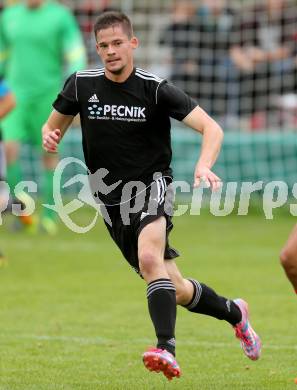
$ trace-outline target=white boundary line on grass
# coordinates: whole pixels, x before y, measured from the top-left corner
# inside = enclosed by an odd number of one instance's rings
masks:
[[[36,335],[31,335],[27,334],[21,335],[11,336],[3,334],[0,337],[6,339],[10,338],[21,340],[27,339],[39,341],[62,342],[72,342],[85,345],[95,345],[110,344],[115,342],[115,339],[110,339],[99,337],[87,337],[65,336]],[[219,342],[198,341],[196,340],[189,339],[185,341],[179,341],[178,345],[182,346],[184,345],[197,346],[211,348],[229,348],[233,349],[238,348],[238,344]],[[297,351],[297,346],[291,345],[285,345],[265,343],[264,345],[264,349],[281,350],[288,350]],[[149,345],[152,343],[152,340],[147,338],[136,338],[133,342]]]

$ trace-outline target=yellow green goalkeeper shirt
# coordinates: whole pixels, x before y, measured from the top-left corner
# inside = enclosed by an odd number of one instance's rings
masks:
[[[74,17],[66,7],[53,1],[47,0],[38,8],[28,8],[24,3],[8,7],[3,11],[0,17],[0,75],[3,74],[14,92],[20,100],[40,97],[48,91],[59,91],[65,76],[86,66],[86,56],[82,37]]]

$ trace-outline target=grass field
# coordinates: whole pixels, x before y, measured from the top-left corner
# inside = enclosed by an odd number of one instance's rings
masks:
[[[179,308],[177,324],[177,357],[183,372],[183,377],[170,383],[162,376],[145,370],[141,361],[141,353],[154,342],[154,333],[148,315],[143,281],[127,265],[105,231],[102,221],[88,234],[78,235],[61,226],[59,236],[52,238],[40,234],[31,236],[21,233],[13,234],[1,227],[0,234],[0,245],[9,259],[9,265],[0,271],[0,390],[81,389],[85,390],[102,389],[256,389],[297,389],[294,379],[297,375],[296,358],[296,298],[279,265],[278,253],[294,223],[294,218],[281,215],[267,222],[263,216],[252,215],[243,217],[230,216],[222,218],[203,215],[177,217],[170,242],[183,253],[179,263],[185,276],[194,277],[213,287],[224,296],[245,298],[250,304],[252,324],[262,337],[264,346],[261,360],[257,362],[250,361],[243,354],[230,326],[224,322],[190,313]],[[79,216],[85,222],[90,215],[86,212]]]

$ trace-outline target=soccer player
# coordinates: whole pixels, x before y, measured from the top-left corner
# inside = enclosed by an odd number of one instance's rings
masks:
[[[283,248],[280,255],[280,260],[282,265],[289,280],[293,286],[294,289],[297,295],[297,225],[295,225],[289,237],[287,242]]]
[[[0,76],[0,119],[4,118],[4,116],[8,114],[15,106],[15,100],[14,96],[2,78]],[[0,129],[0,182],[4,181],[5,173],[5,163],[4,152],[2,147],[1,128]],[[4,256],[2,252],[0,250],[0,266],[5,263],[4,262]],[[2,201],[1,199],[2,193],[1,195],[2,189],[0,185],[0,205]]]
[[[64,77],[65,65],[67,65],[67,76],[74,71],[85,67],[86,59],[82,37],[74,17],[66,7],[54,1],[38,0],[25,0],[4,10],[0,19],[0,74],[3,71],[8,83],[16,95],[17,105],[16,109],[3,120],[3,133],[5,144],[7,160],[7,180],[12,190],[21,179],[21,168],[19,156],[20,148],[23,142],[28,141],[34,146],[40,148],[40,129],[50,112],[49,106],[56,96],[62,85]],[[57,156],[43,153],[42,159],[44,168],[43,175],[43,203],[52,203],[52,182],[53,172],[58,160]],[[50,234],[56,232],[55,215],[50,209],[45,209],[41,218],[41,227]]]
[[[134,67],[133,51],[138,45],[138,40],[133,34],[131,23],[126,15],[118,12],[107,12],[99,16],[94,27],[97,51],[105,67],[97,69],[76,72],[67,80],[63,89],[53,104],[54,109],[43,127],[43,146],[47,152],[55,153],[64,134],[76,114],[80,114],[82,126],[84,155],[91,177],[90,184],[93,193],[103,201],[108,214],[105,222],[111,236],[131,266],[141,274],[147,285],[148,309],[157,335],[157,347],[148,349],[143,355],[144,364],[151,371],[162,372],[169,380],[182,374],[175,357],[175,336],[176,304],[180,305],[192,312],[206,314],[228,322],[232,325],[246,355],[253,360],[259,359],[261,346],[260,339],[249,324],[247,303],[241,299],[233,301],[217,295],[215,291],[194,279],[183,278],[174,260],[179,254],[169,246],[168,236],[172,226],[170,215],[166,210],[172,208],[172,199],[166,195],[172,183],[170,129],[170,117],[180,120],[203,135],[202,150],[195,169],[194,185],[198,186],[202,179],[216,190],[220,185],[220,179],[210,170],[218,155],[223,136],[221,128],[195,102],[179,89],[147,71]],[[134,206],[143,194],[142,190],[133,195],[125,190],[136,181],[141,182],[146,190],[145,202],[141,210],[131,212],[129,222],[123,217],[123,206],[130,202]],[[104,179],[104,185],[98,184],[102,175],[102,170],[108,173]]]

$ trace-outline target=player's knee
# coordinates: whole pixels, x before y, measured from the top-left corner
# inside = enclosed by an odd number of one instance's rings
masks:
[[[285,248],[281,251],[280,256],[280,260],[281,264],[286,271],[290,273],[294,273],[297,274],[297,256],[289,250]]]
[[[157,255],[153,250],[147,249],[143,249],[145,250],[140,251],[138,255],[139,259],[139,264],[141,273],[144,274],[149,274],[152,272],[159,266],[160,260]]]

